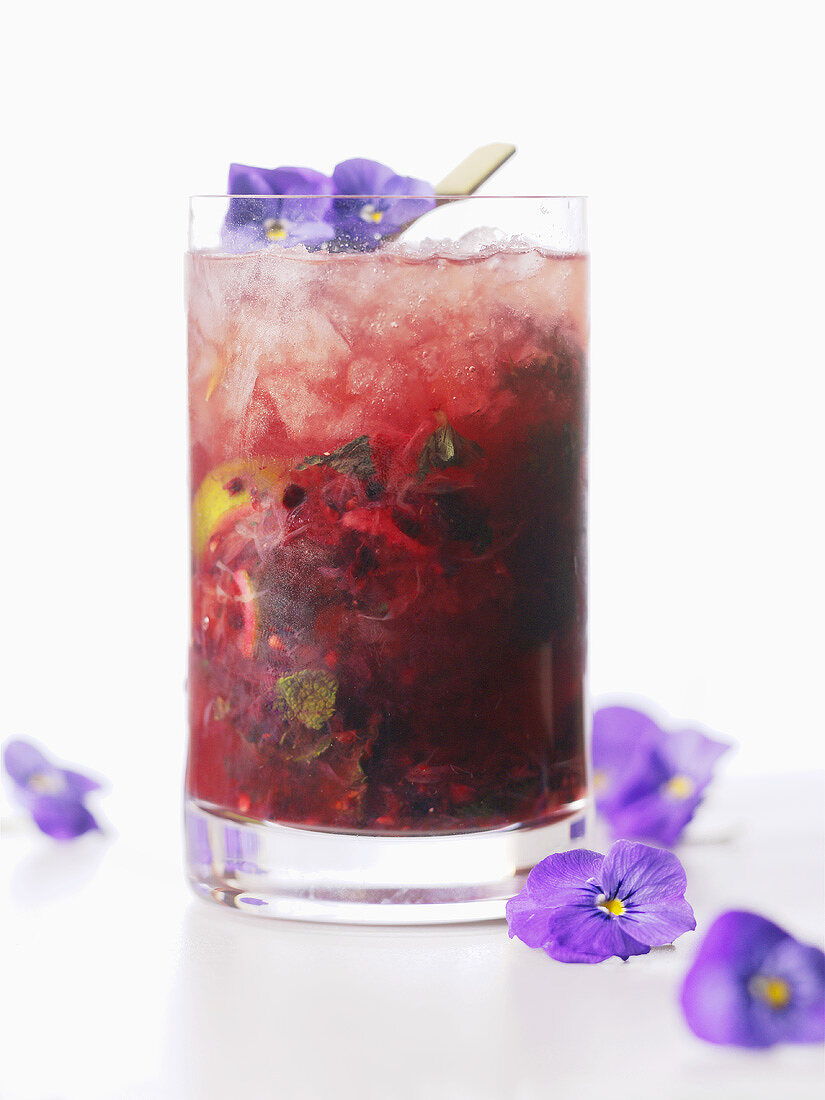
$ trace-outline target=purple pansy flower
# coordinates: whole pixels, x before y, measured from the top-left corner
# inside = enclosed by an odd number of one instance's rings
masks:
[[[14,786],[14,792],[18,800],[29,812],[38,828],[51,837],[59,840],[72,839],[99,827],[84,803],[86,796],[101,786],[94,780],[78,772],[58,767],[49,761],[33,744],[20,740],[13,740],[6,745],[4,751],[4,766]]]
[[[731,746],[690,729],[667,732],[641,711],[626,706],[611,706],[597,711],[594,716],[592,750],[594,788],[597,808],[609,823],[614,835],[652,840],[667,846],[674,845],[701,802],[706,788],[711,781],[716,760]]]
[[[278,243],[288,245],[301,244],[314,248],[331,240],[336,231],[328,220],[332,199],[333,185],[330,178],[312,169],[291,167],[264,169],[231,163],[229,171],[228,192],[231,197],[224,227],[224,245],[234,251],[247,251]],[[236,196],[256,196],[248,199]]]
[[[339,245],[364,250],[374,249],[384,237],[394,234],[417,217],[434,207],[435,203],[432,186],[422,180],[397,175],[393,170],[377,162],[361,158],[353,158],[340,163],[335,167],[332,178],[337,196],[333,201],[332,217],[336,228],[336,238]]]
[[[671,852],[624,840],[616,842],[605,856],[583,849],[550,855],[533,868],[522,891],[507,903],[506,913],[511,939],[514,935],[531,947],[539,947],[557,961],[595,963],[616,955],[623,959],[648,953],[651,947],[668,944],[685,932],[696,928],[693,910],[685,899],[686,875],[679,861]]]
[[[730,911],[720,915],[709,929],[683,984],[681,1000],[687,1023],[697,1036],[712,1043],[762,1048],[781,1042],[822,1042],[825,1038],[825,954],[817,947],[803,945],[774,923],[754,913],[742,911]]]

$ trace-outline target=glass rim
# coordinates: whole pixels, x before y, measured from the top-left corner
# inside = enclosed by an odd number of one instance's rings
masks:
[[[353,195],[344,195],[328,193],[314,194],[199,194],[189,195],[189,201],[208,199],[224,200],[231,199],[307,199],[319,200],[329,198],[374,200],[379,199],[401,200],[406,199],[431,199],[444,202],[474,199],[493,200],[516,200],[586,202],[589,196],[583,195],[502,194],[442,194],[433,192],[428,194],[408,195],[363,194]]]

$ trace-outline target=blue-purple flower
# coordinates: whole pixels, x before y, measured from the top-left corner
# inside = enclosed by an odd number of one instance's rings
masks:
[[[229,170],[228,192],[231,196],[224,229],[224,244],[235,252],[257,249],[280,243],[285,245],[302,244],[313,248],[331,240],[335,234],[335,229],[328,219],[332,201],[333,184],[330,178],[312,169],[292,167],[264,169],[232,163]]]
[[[670,944],[680,935],[697,927],[692,908],[685,898],[686,876],[681,864],[671,852],[624,840],[616,842],[605,856],[588,850],[574,850],[549,856],[533,868],[522,891],[507,903],[506,912],[510,937],[516,936],[529,946],[540,948],[557,961],[596,963],[613,956],[625,959],[650,952],[650,947]]]
[[[385,165],[364,158],[353,158],[340,163],[335,167],[332,177],[337,197],[333,201],[333,216],[338,244],[363,250],[376,248],[382,239],[399,231],[416,218],[434,207],[435,201],[432,195],[432,186],[424,181],[399,175]]]
[[[422,180],[400,176],[391,169],[375,161],[355,157],[337,165],[331,178],[311,169],[290,167],[266,169],[237,164],[230,165],[228,185],[230,203],[223,229],[223,246],[234,253],[257,250],[278,244],[287,245],[302,244],[309,248],[328,246],[341,250],[369,251],[376,248],[382,240],[395,234],[435,205],[431,186]]]
[[[731,746],[689,729],[667,732],[642,712],[626,706],[611,706],[599,710],[594,714],[592,748],[594,788],[597,808],[611,826],[613,835],[650,840],[669,846],[675,844],[701,802],[718,758]]]
[[[86,795],[100,788],[99,783],[87,776],[73,770],[58,767],[48,760],[38,748],[22,740],[13,740],[6,745],[4,751],[4,767],[12,782],[16,798],[29,812],[38,828],[52,838],[61,840],[72,839],[99,827],[85,804]]]
[[[756,1048],[768,1047],[781,1042],[822,1042],[825,1038],[825,954],[819,948],[802,944],[774,923],[752,912],[728,911],[717,918],[708,931],[683,984],[681,1000],[687,1023],[696,1035],[709,1042]]]

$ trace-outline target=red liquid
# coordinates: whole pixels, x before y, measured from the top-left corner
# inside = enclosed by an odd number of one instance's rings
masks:
[[[484,259],[411,258],[390,250],[368,255],[190,256],[190,371],[193,507],[193,619],[190,676],[191,738],[187,788],[194,798],[249,817],[323,828],[371,832],[451,832],[557,819],[584,795],[585,533],[586,259],[506,249]]]

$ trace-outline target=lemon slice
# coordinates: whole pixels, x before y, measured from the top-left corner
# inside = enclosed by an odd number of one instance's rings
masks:
[[[289,465],[286,461],[260,458],[253,458],[226,463],[212,470],[206,475],[195,493],[192,504],[191,527],[193,548],[196,555],[201,555],[215,532],[234,511],[240,513],[252,503],[255,494],[276,489],[280,486],[286,487]]]

